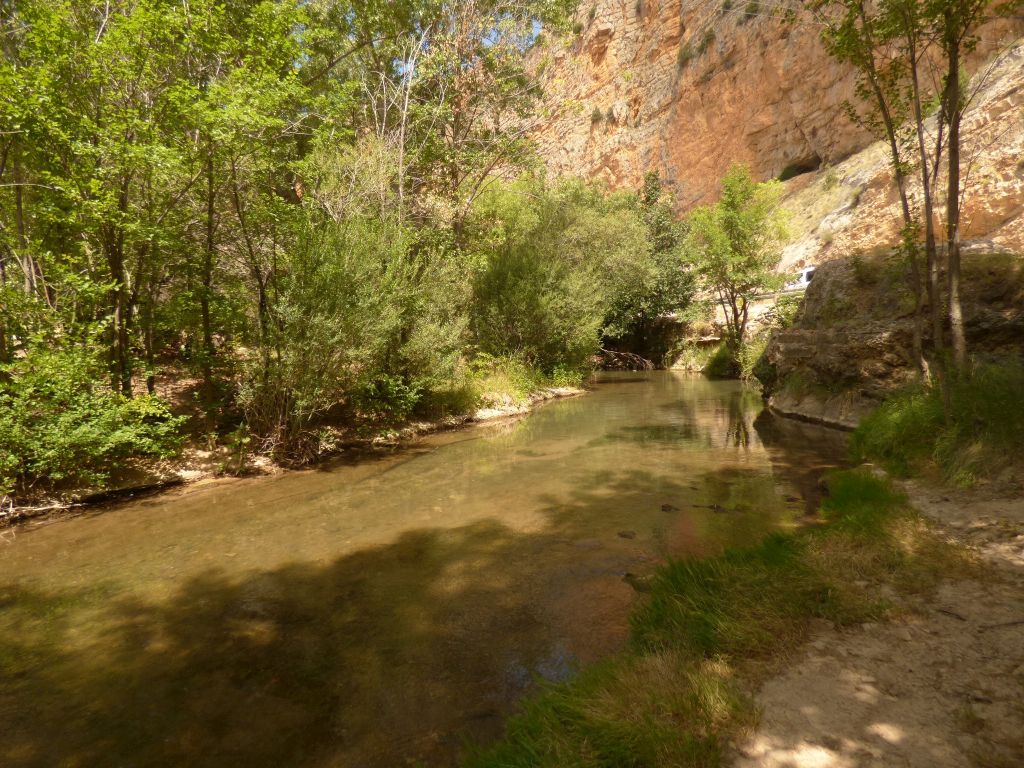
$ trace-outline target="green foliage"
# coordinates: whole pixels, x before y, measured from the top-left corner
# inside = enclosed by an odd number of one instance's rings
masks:
[[[697,54],[700,55],[704,54],[707,50],[714,42],[716,38],[716,32],[712,29],[707,29],[702,36],[697,49]]]
[[[825,173],[823,184],[823,186],[826,191],[830,191],[838,187],[841,182],[841,180],[838,173],[834,167],[828,167]]]
[[[423,392],[421,384],[405,382],[401,377],[381,372],[374,380],[365,382],[353,395],[353,400],[356,407],[388,422],[396,423],[404,421],[410,417],[422,399]]]
[[[703,369],[703,373],[711,379],[725,379],[736,378],[740,372],[740,368],[736,352],[728,344],[722,343],[716,347]]]
[[[747,168],[735,164],[724,178],[721,199],[717,204],[694,209],[688,220],[689,232],[687,244],[689,258],[704,289],[718,301],[726,317],[726,342],[735,357],[746,338],[750,301],[759,294],[779,289],[784,279],[774,271],[780,254],[780,243],[785,233],[785,215],[778,207],[782,187],[776,182],[754,183]]]
[[[888,606],[877,598],[879,585],[907,591],[930,591],[963,561],[951,547],[929,531],[887,483],[863,471],[833,473],[825,513],[831,525],[771,536],[754,548],[731,550],[712,558],[675,560],[659,568],[650,582],[650,596],[633,615],[631,649],[609,661],[585,670],[569,683],[550,685],[524,704],[523,711],[509,722],[504,739],[496,746],[469,757],[468,768],[506,768],[513,766],[635,767],[724,765],[728,740],[756,722],[756,707],[737,685],[737,673],[748,662],[789,652],[810,634],[813,619],[826,619],[843,626],[887,616]],[[867,590],[856,584],[869,581]]]
[[[605,329],[623,328],[664,306],[670,252],[650,240],[663,238],[665,225],[632,195],[610,195],[580,182],[514,190],[493,179],[535,167],[534,147],[518,128],[539,102],[541,79],[524,64],[524,54],[547,32],[567,32],[578,5],[570,0],[496,0],[467,4],[429,0],[310,2],[303,0],[111,0],[20,0],[1,11],[0,119],[0,366],[42,360],[54,350],[92,360],[89,389],[98,399],[108,384],[128,401],[144,382],[152,392],[165,371],[199,378],[200,434],[227,434],[242,414],[247,444],[290,459],[310,456],[327,427],[466,411],[480,398],[468,362],[479,352],[519,359],[545,380],[577,380]],[[15,403],[24,375],[7,377],[5,395]],[[107,323],[103,334],[89,332],[100,319]],[[97,410],[120,412],[112,399]],[[513,199],[540,191],[531,203]]]
[[[674,367],[693,372],[702,372],[719,349],[719,346],[703,346],[689,340],[684,342],[671,351],[669,356]]]
[[[677,56],[677,67],[681,70],[696,56],[689,41],[680,44]]]
[[[671,196],[666,193],[657,172],[649,172],[640,191],[637,212],[647,231],[647,248],[637,248],[631,259],[620,271],[622,278],[617,278],[612,305],[606,317],[602,334],[607,344],[637,353],[658,363],[667,355],[667,339],[655,326],[664,315],[681,313],[690,306],[696,289],[695,275],[686,262],[683,246],[684,236],[682,225],[675,218]]]
[[[757,366],[765,351],[771,334],[766,331],[758,334],[747,340],[740,348],[738,358],[739,378],[748,382],[755,382],[759,380],[756,374]]]
[[[470,247],[479,254],[481,265],[474,282],[472,329],[481,351],[500,357],[517,357],[548,374],[560,364],[575,369],[583,367],[598,347],[600,332],[610,308],[635,289],[642,276],[637,269],[651,253],[648,236],[633,196],[606,195],[598,188],[578,182],[562,182],[549,188],[542,181],[526,178],[507,186],[494,185],[480,200],[471,228]]]
[[[472,362],[473,379],[478,400],[494,405],[501,405],[507,398],[518,404],[525,402],[531,394],[550,383],[543,372],[521,358],[514,356],[495,357],[482,352]]]
[[[595,107],[591,114],[591,123],[596,125],[604,121],[605,118],[604,113],[600,108],[595,106]]]
[[[972,373],[953,382],[950,388],[951,420],[945,418],[941,393],[934,387],[914,389],[892,397],[864,420],[854,434],[853,447],[858,456],[879,460],[897,474],[906,475],[937,469],[947,480],[957,484],[968,485],[980,477],[991,476],[1016,458],[1020,434],[1024,431],[1024,404],[1020,395],[1024,390],[1024,366],[1019,361],[999,364],[983,364]]]
[[[760,317],[758,333],[744,342],[737,355],[737,362],[739,369],[739,378],[760,387],[765,395],[772,394],[777,383],[777,372],[764,356],[774,331],[787,328],[793,324],[801,303],[801,297],[793,295],[780,295],[775,304]]]
[[[151,395],[129,399],[109,389],[99,361],[86,348],[49,349],[38,345],[28,355],[0,370],[0,493],[11,494],[37,482],[49,488],[100,485],[127,460],[135,456],[166,457],[175,452],[181,441],[179,430],[183,420],[172,416],[163,402]]]
[[[278,296],[261,321],[261,342],[247,360],[239,399],[250,425],[279,455],[305,457],[310,451],[311,427],[325,416],[349,405],[362,415],[397,421],[410,415],[425,391],[448,384],[454,376],[465,340],[464,298],[467,290],[464,278],[439,247],[416,239],[420,234],[398,222],[388,179],[397,166],[393,155],[368,141],[355,152],[318,154],[320,174],[312,191],[313,202],[299,211],[278,268]],[[369,175],[360,164],[367,157],[384,170],[382,176]],[[373,198],[372,191],[383,183],[384,197]]]

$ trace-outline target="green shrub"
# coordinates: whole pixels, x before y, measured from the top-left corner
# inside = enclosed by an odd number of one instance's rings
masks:
[[[762,357],[770,339],[770,332],[766,330],[749,339],[741,345],[738,356],[739,377],[746,382],[755,382],[759,380],[754,371]]]
[[[904,476],[937,468],[948,481],[960,484],[970,484],[979,477],[991,475],[1019,457],[1019,441],[1024,428],[1024,365],[1016,362],[982,365],[972,374],[952,383],[951,391],[951,419],[946,420],[941,396],[937,387],[917,388],[894,396],[863,420],[853,437],[853,449],[859,457],[879,460],[893,472]]]
[[[679,69],[684,68],[695,56],[692,46],[689,42],[685,42],[679,48],[677,56],[677,65]]]
[[[712,29],[707,29],[703,35],[697,50],[697,54],[700,55],[704,54],[716,38],[716,32]]]
[[[472,363],[475,385],[481,399],[491,404],[499,403],[507,398],[517,403],[525,402],[530,395],[548,384],[548,380],[541,371],[520,357],[512,355],[506,356],[493,356],[481,353]]]
[[[776,302],[761,318],[762,326],[772,329],[783,329],[791,327],[794,323],[802,302],[802,295],[782,295],[777,298]]]
[[[687,340],[670,352],[668,357],[673,367],[696,372],[703,371],[711,358],[717,351],[717,347],[701,346]]]
[[[250,334],[254,342],[242,361],[238,401],[255,438],[262,440],[261,448],[287,460],[312,458],[320,449],[319,435],[325,423],[364,418],[391,421],[407,418],[432,389],[448,389],[456,374],[467,339],[467,310],[470,282],[466,261],[452,245],[450,232],[414,226],[399,218],[396,192],[399,162],[392,147],[366,137],[354,146],[339,148],[334,145],[317,147],[304,166],[311,186],[304,205],[283,212],[273,288],[264,305],[253,309]]]
[[[604,112],[600,108],[595,106],[592,112],[591,117],[591,123],[596,125],[604,121]]]
[[[461,416],[472,413],[479,407],[482,394],[479,379],[467,364],[460,364],[449,380],[438,384],[424,391],[416,406],[415,413],[422,417],[430,419],[440,419]]]
[[[739,363],[735,354],[728,344],[722,343],[714,351],[703,370],[705,375],[713,379],[720,379],[737,378],[740,371]]]
[[[417,383],[409,383],[399,376],[380,372],[374,379],[364,382],[353,396],[354,403],[360,410],[377,418],[389,422],[400,422],[409,418],[423,397],[423,387]]]
[[[830,191],[838,186],[841,181],[838,173],[834,167],[830,167],[826,170],[824,178],[823,186],[826,191]]]
[[[164,402],[150,395],[129,399],[110,390],[107,373],[89,344],[49,350],[42,344],[30,348],[25,356],[0,371],[0,493],[26,491],[29,484],[37,484],[50,491],[100,486],[125,461],[136,456],[163,457],[173,454],[181,445],[181,427],[186,418],[172,416]]]
[[[634,196],[606,195],[601,188],[576,181],[548,187],[539,179],[525,178],[511,185],[494,185],[480,200],[468,234],[471,249],[480,255],[481,264],[474,278],[471,330],[480,351],[494,357],[515,358],[550,375],[558,365],[574,370],[586,369],[590,356],[597,351],[605,319],[625,295],[631,294],[645,273],[651,252],[650,238]]]

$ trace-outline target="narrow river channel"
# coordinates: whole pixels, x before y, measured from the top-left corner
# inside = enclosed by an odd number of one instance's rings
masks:
[[[549,404],[522,420],[433,436],[391,453],[268,478],[229,481],[187,489],[43,527],[0,532],[0,766],[450,766],[467,742],[485,742],[501,734],[502,720],[541,680],[567,680],[576,669],[623,648],[638,581],[669,556],[708,554],[814,518],[820,474],[844,456],[843,436],[821,428],[776,419],[763,412],[760,397],[738,384],[662,372],[604,376],[588,396]]]

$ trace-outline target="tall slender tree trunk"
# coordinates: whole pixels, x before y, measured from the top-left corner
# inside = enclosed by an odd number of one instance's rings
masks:
[[[105,228],[104,247],[110,277],[113,283],[110,299],[113,318],[113,327],[111,333],[111,365],[112,385],[114,389],[127,397],[131,397],[133,373],[130,350],[130,331],[132,320],[132,305],[128,271],[125,264],[124,244],[124,229],[120,225],[108,224]],[[127,212],[130,180],[126,178],[122,180],[118,204],[119,213],[123,214]]]
[[[24,195],[22,183],[20,163],[16,154],[13,161],[13,170],[15,205],[15,223],[17,235],[18,251],[17,257],[23,273],[25,295],[34,296],[37,289],[36,278],[37,274],[32,255],[28,248],[28,240],[24,210]]]
[[[210,303],[212,290],[212,279],[215,243],[216,212],[215,207],[215,172],[212,140],[208,140],[207,148],[206,171],[207,188],[205,240],[199,296],[200,305],[202,341],[201,369],[202,373],[204,398],[208,404],[212,403],[215,396],[212,366],[215,352],[213,340]]]
[[[112,384],[113,389],[128,397],[132,395],[132,371],[129,352],[130,344],[129,326],[130,322],[130,304],[126,270],[124,264],[123,243],[118,235],[107,246],[106,253],[109,272],[114,284],[109,297],[112,311],[111,348],[110,352]]]
[[[952,25],[951,11],[947,9],[945,13],[947,29],[945,44],[948,68],[946,81],[945,106],[949,129],[948,149],[947,220],[947,289],[948,313],[954,369],[958,374],[965,370],[967,363],[967,350],[961,296],[960,190],[961,186],[961,132],[962,110],[960,87],[960,44]]]
[[[931,321],[932,345],[934,352],[934,363],[946,420],[952,419],[952,404],[948,378],[943,325],[946,313],[942,311],[941,297],[939,287],[939,270],[934,215],[934,204],[931,182],[931,165],[924,125],[925,118],[923,113],[919,66],[919,53],[916,40],[911,33],[907,35],[912,91],[912,99],[921,177],[925,242],[926,281]],[[940,163],[940,148],[936,148],[934,164]],[[913,22],[908,22],[908,30],[912,28]]]
[[[943,314],[941,310],[941,298],[939,292],[939,278],[937,244],[934,215],[934,203],[931,185],[930,159],[925,132],[918,67],[916,57],[916,49],[911,47],[912,68],[913,106],[915,119],[922,190],[923,224],[925,233],[925,251],[927,275],[927,289],[932,325],[932,343],[937,355],[944,352]]]

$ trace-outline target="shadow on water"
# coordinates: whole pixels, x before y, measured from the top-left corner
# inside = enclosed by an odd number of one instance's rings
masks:
[[[637,390],[627,412],[616,391],[546,409],[538,417],[498,428],[478,443],[452,438],[463,453],[426,448],[401,455],[393,464],[355,467],[364,474],[313,474],[256,486],[249,493],[275,504],[248,507],[242,486],[202,500],[231,504],[211,518],[186,499],[155,509],[144,504],[115,528],[113,519],[76,521],[28,542],[17,562],[0,571],[0,766],[343,766],[454,765],[464,741],[488,741],[499,735],[503,719],[537,679],[558,680],[622,647],[637,594],[626,574],[649,573],[668,555],[703,555],[754,541],[795,517],[783,488],[796,488],[810,506],[822,470],[835,462],[816,448],[822,438],[761,417],[742,392],[687,382],[706,402],[687,411],[684,397],[669,410],[649,391],[680,386],[665,377]],[[49,577],[67,551],[79,551],[90,569],[63,571],[63,582]],[[392,525],[383,539],[357,539],[356,518],[368,527]],[[104,548],[112,531],[125,539],[113,549]],[[252,557],[242,565],[225,560],[236,552]],[[437,501],[437,519],[422,516]]]
[[[4,619],[0,633],[0,715],[5,725],[0,741],[0,763],[6,766],[101,765],[392,766],[414,758],[435,765],[453,764],[462,740],[485,741],[498,735],[503,717],[537,678],[565,680],[576,667],[620,648],[635,593],[621,576],[651,561],[649,538],[676,537],[690,528],[694,542],[707,541],[706,512],[663,514],[656,504],[684,504],[695,493],[687,486],[641,470],[583,477],[570,498],[547,498],[543,512],[549,523],[537,534],[514,532],[493,520],[458,528],[411,530],[389,545],[357,552],[325,564],[295,564],[238,578],[214,568],[187,581],[162,601],[139,600],[101,584],[86,590],[45,591],[19,584],[0,588]],[[597,518],[624,526],[650,508],[665,516],[664,531],[641,532],[637,541],[594,534]]]
[[[770,459],[775,473],[798,490],[804,505],[805,514],[809,516],[817,515],[824,493],[822,477],[827,470],[847,465],[849,458],[849,433],[810,423],[779,417],[764,409],[754,421],[753,426]]]

